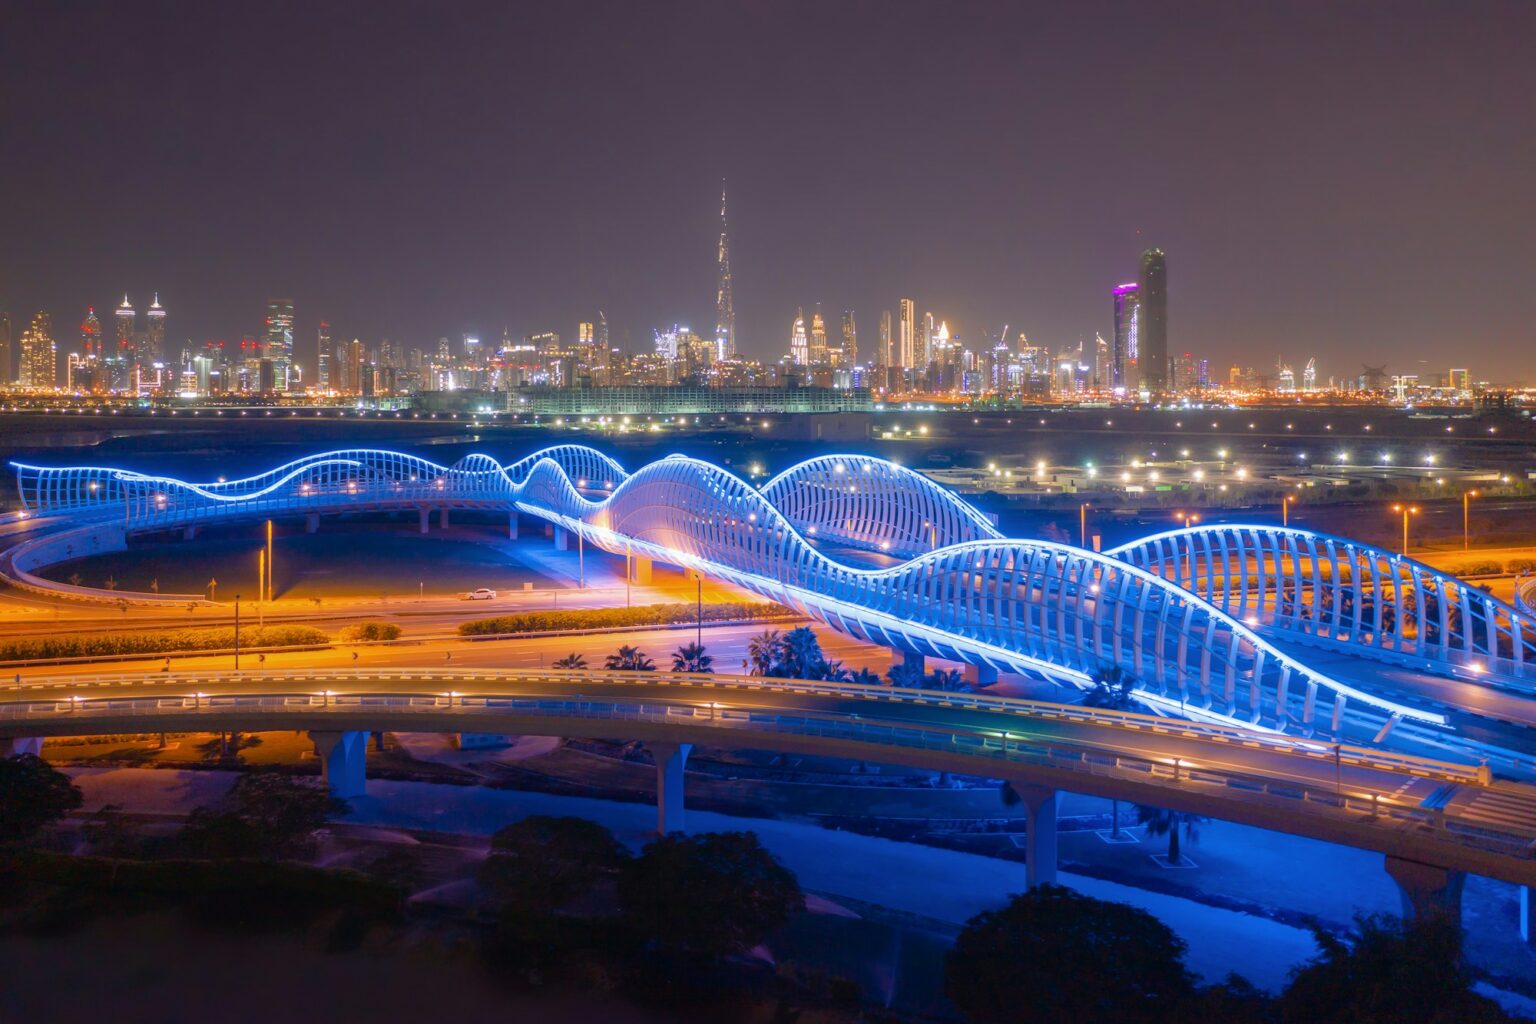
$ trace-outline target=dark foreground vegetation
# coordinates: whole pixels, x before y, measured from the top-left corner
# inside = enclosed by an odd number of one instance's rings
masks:
[[[1303,1024],[1370,1022],[1413,1024],[1494,1024],[1509,1020],[1492,1002],[1473,993],[1454,921],[1362,918],[1343,939],[1318,929],[1319,952],[1277,997],[1260,992],[1236,975],[1218,985],[1200,986],[1184,964],[1185,944],[1164,923],[1138,909],[1045,885],[972,919],[944,957],[943,984],[951,1004],[919,1019],[891,1012],[853,982],[810,964],[774,959],[782,931],[808,912],[798,881],[748,831],[659,837],[634,852],[600,825],[575,817],[529,817],[496,831],[476,874],[477,896],[453,911],[407,902],[427,881],[426,867],[409,847],[374,850],[350,869],[316,866],[330,820],[348,809],[311,781],[268,772],[244,774],[218,805],[196,809],[181,826],[153,833],[109,809],[87,817],[73,832],[58,825],[82,800],[70,780],[36,757],[20,755],[0,762],[0,934],[66,934],[106,918],[130,920],[175,912],[194,925],[238,936],[281,933],[319,934],[328,952],[384,948],[388,938],[423,931],[447,934],[509,993],[600,993],[679,1021],[869,1021],[966,1020],[981,1024]],[[1234,966],[1260,951],[1233,950]]]

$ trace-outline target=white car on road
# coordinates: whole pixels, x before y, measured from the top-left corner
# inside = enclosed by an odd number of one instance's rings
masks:
[[[493,589],[483,587],[472,591],[467,594],[467,599],[472,600],[491,600],[497,598],[497,591]]]

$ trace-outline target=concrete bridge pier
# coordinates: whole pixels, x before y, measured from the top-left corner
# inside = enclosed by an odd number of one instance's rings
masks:
[[[1057,878],[1058,846],[1057,830],[1058,790],[1016,786],[1026,808],[1026,887],[1031,889],[1041,884],[1055,884]]]
[[[186,526],[183,530],[183,541],[190,541],[195,540],[200,529],[196,526]]]
[[[1536,945],[1536,895],[1531,886],[1520,886],[1519,901],[1519,926],[1522,939],[1529,944]]]
[[[1438,913],[1448,914],[1459,925],[1461,918],[1464,872],[1387,855],[1384,860],[1387,872],[1397,884],[1400,893],[1403,919],[1410,920]]]
[[[964,669],[963,677],[965,682],[974,687],[983,687],[997,683],[999,674],[997,669],[987,664],[977,665],[967,664]]]
[[[311,534],[317,533],[319,528],[320,518],[319,513],[315,512],[305,514],[305,532]]]
[[[687,743],[646,743],[656,764],[657,782],[658,835],[686,832],[684,800],[684,770],[692,745]]]
[[[309,735],[315,746],[317,756],[321,760],[323,775],[332,796],[346,800],[365,795],[366,752],[369,733],[365,731],[310,731]]]
[[[557,526],[554,529],[553,539],[556,550],[563,551],[567,551],[571,548],[570,537],[570,531],[563,527]]]
[[[631,555],[629,569],[629,581],[634,584],[643,585],[651,585],[653,576],[653,564],[652,559]]]
[[[426,534],[429,532],[430,524],[430,508],[423,506],[418,509],[419,519],[419,533]]]
[[[896,665],[910,666],[918,673],[926,673],[926,656],[914,650],[900,647],[894,647],[893,652],[894,656],[892,664],[893,669]]]
[[[447,529],[450,525],[450,510],[446,507],[439,508],[439,529]]]
[[[6,758],[28,754],[40,757],[43,744],[43,737],[0,737],[0,758]]]
[[[508,515],[508,540],[517,540],[519,536],[519,519],[517,511],[511,511]]]
[[[554,524],[546,520],[543,525],[543,533],[546,538],[553,538],[555,535],[555,528]]]

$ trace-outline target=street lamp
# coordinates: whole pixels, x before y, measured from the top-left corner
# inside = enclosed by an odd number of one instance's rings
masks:
[[[1079,510],[1080,514],[1080,546],[1086,549],[1086,511],[1090,507],[1090,503],[1085,502],[1080,504]]]
[[[1289,505],[1296,499],[1289,495],[1285,495],[1282,500],[1282,527],[1288,527],[1288,513]]]
[[[235,618],[234,641],[234,667],[237,672],[239,671],[240,646],[240,607],[241,595],[237,593],[235,596]]]
[[[1400,512],[1402,516],[1402,542],[1401,553],[1405,558],[1408,553],[1409,543],[1409,516],[1419,513],[1419,507],[1399,503],[1392,506],[1393,512]]]
[[[696,582],[697,590],[697,608],[696,641],[697,645],[702,649],[702,582],[703,578],[701,573],[696,570],[693,574]]]
[[[1478,496],[1479,492],[1475,489],[1463,493],[1463,517],[1464,551],[1470,549],[1469,518],[1469,511],[1470,499]]]
[[[1194,557],[1194,547],[1193,536],[1188,536],[1186,540],[1186,553],[1190,584],[1189,588],[1194,591],[1195,585]],[[1174,517],[1179,521],[1183,527],[1190,527],[1200,522],[1200,516],[1195,513],[1181,512],[1174,512]]]

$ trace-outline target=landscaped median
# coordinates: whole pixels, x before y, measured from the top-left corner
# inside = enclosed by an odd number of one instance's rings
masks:
[[[640,626],[684,624],[698,621],[701,615],[704,622],[735,622],[780,619],[797,615],[793,610],[775,603],[747,602],[709,603],[701,607],[695,603],[681,602],[618,608],[600,608],[525,612],[466,622],[458,627],[461,635],[474,636],[575,631]]]
[[[45,637],[18,638],[0,643],[0,661],[32,661],[83,657],[227,650],[235,646],[235,630],[231,627],[87,635],[63,634]],[[329,633],[313,627],[301,625],[276,625],[264,627],[241,628],[239,636],[241,648],[306,647],[330,646],[333,641]]]

